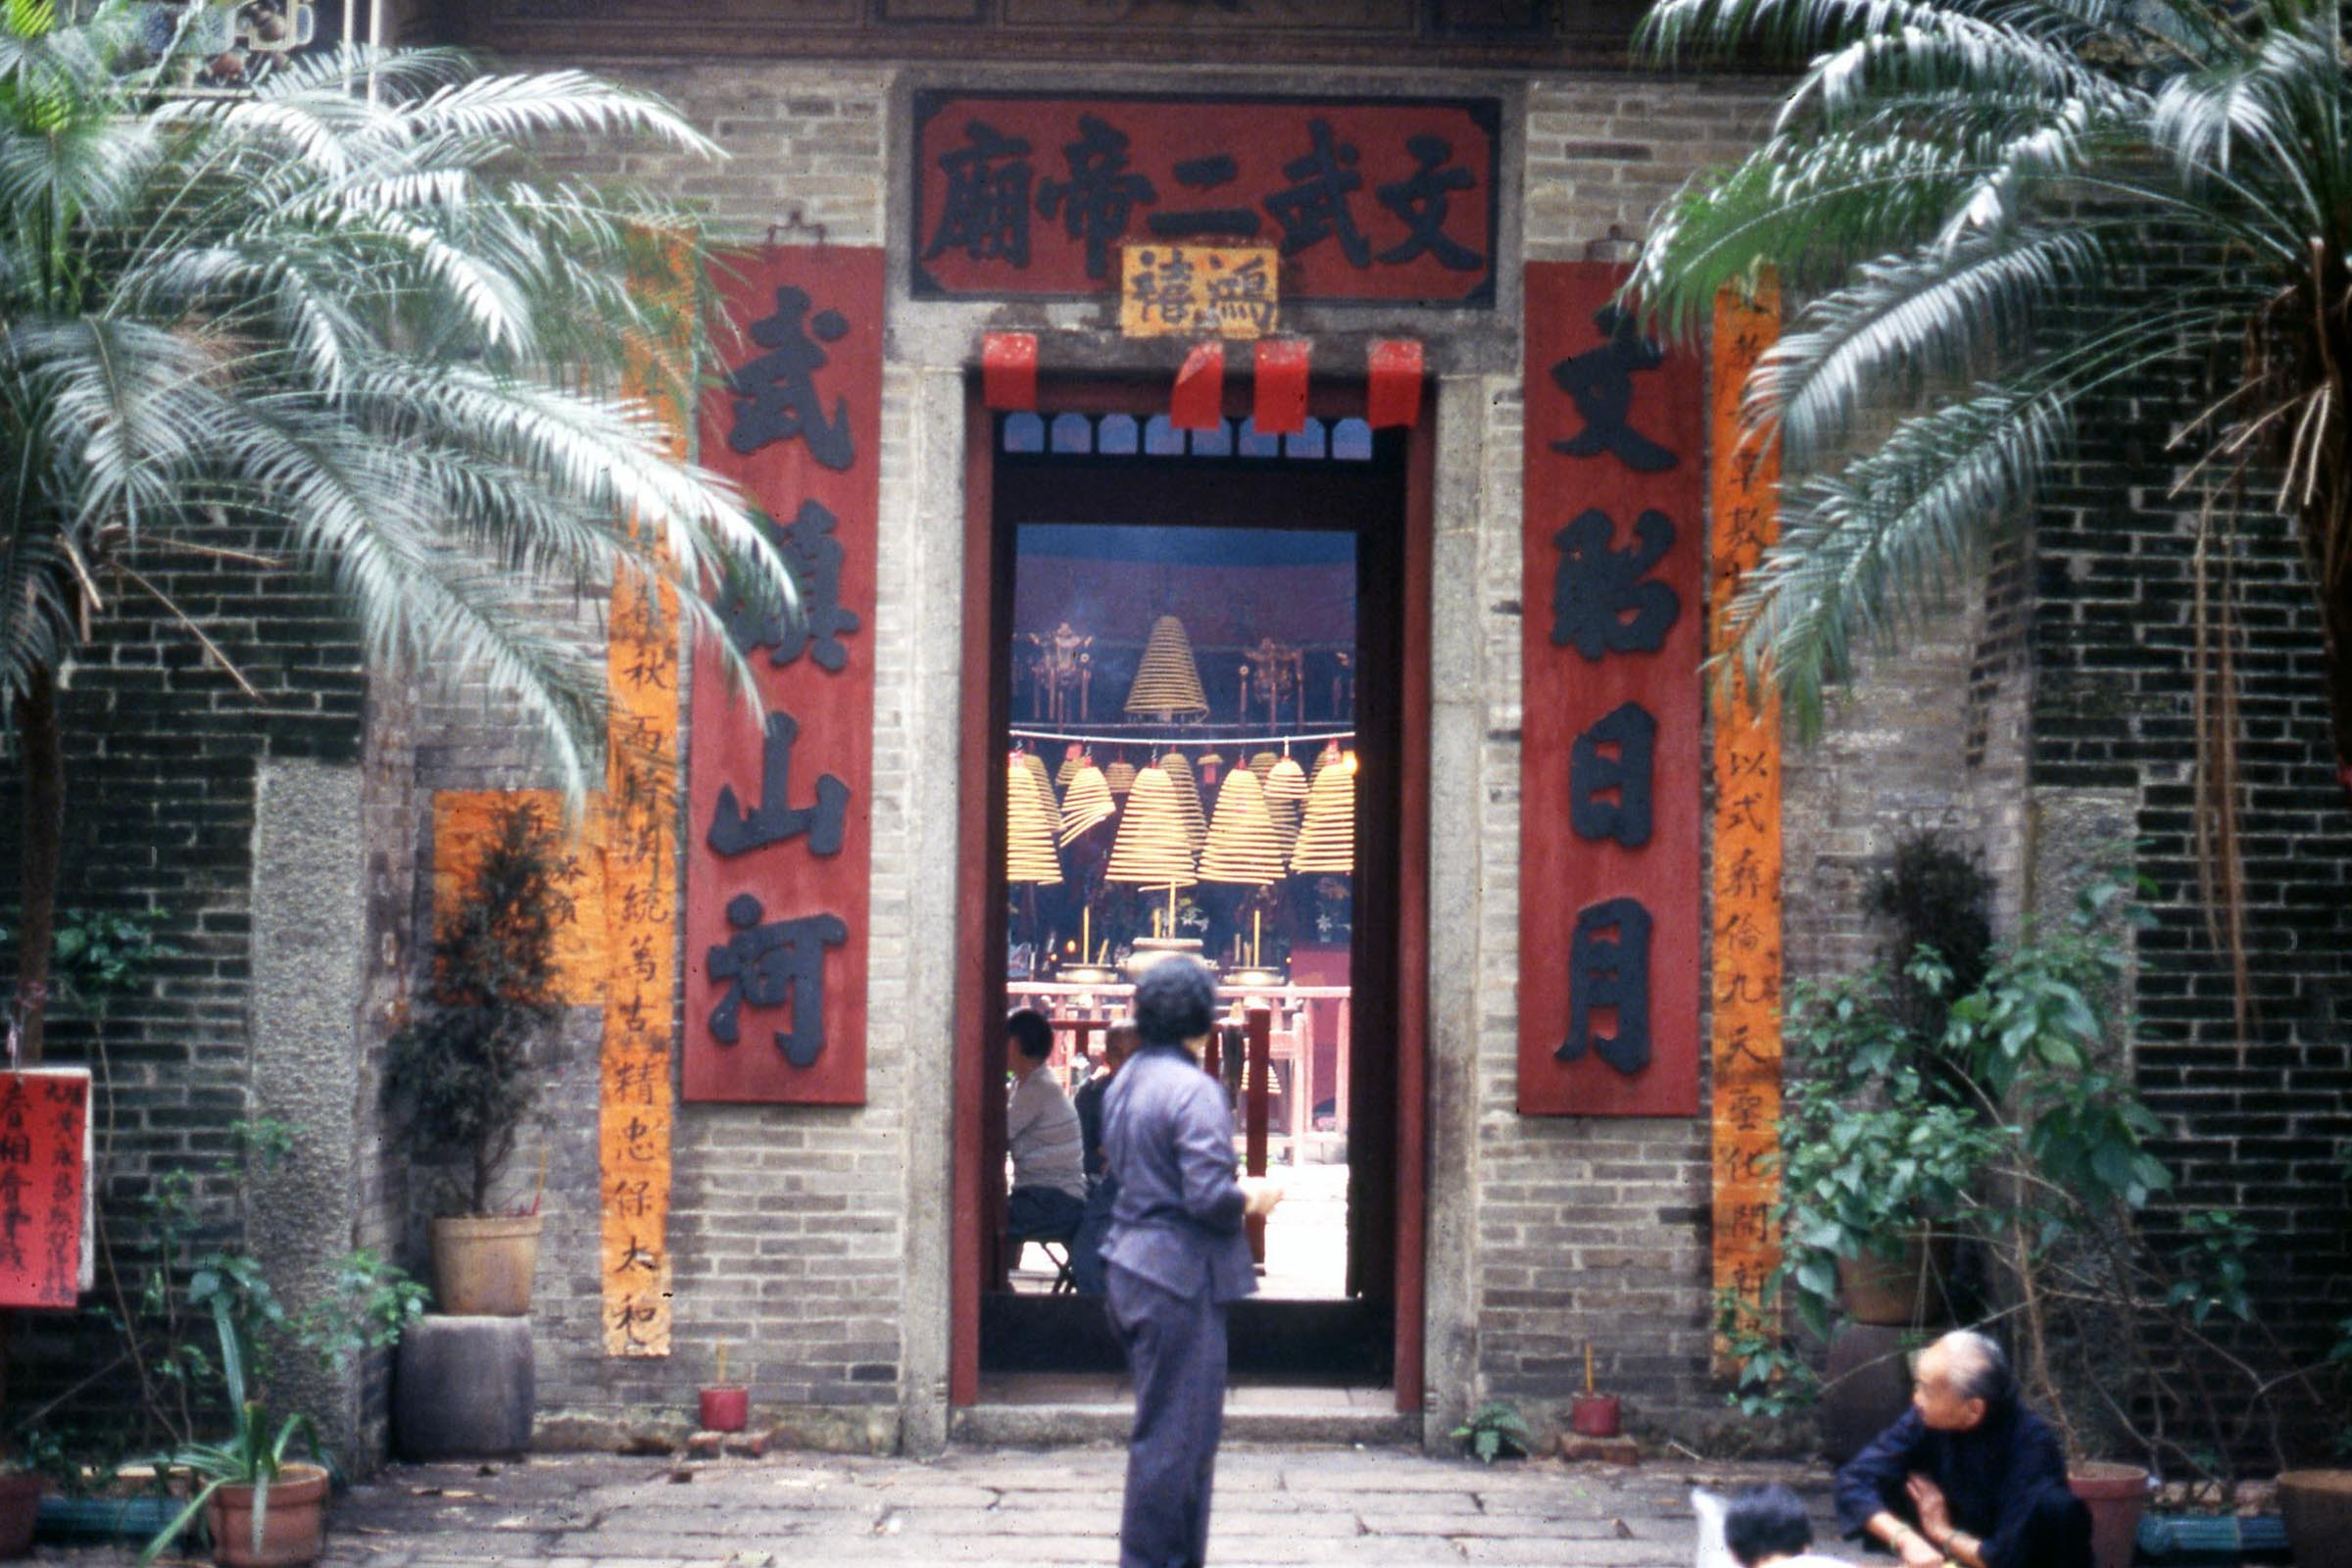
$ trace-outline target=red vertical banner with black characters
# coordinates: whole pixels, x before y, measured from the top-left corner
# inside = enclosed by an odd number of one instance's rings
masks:
[[[86,1272],[90,1074],[83,1069],[0,1071],[0,1306],[71,1309]]]
[[[1705,531],[1704,362],[1649,339],[1612,301],[1627,270],[1610,264],[1529,264],[1525,279],[1525,405],[1518,1106],[1522,1114],[1693,1116],[1699,1101],[1701,724]]]
[[[883,356],[884,252],[875,248],[771,247],[722,259],[717,273],[733,332],[722,332],[723,372],[702,405],[702,462],[738,481],[764,518],[800,591],[794,611],[738,598],[724,603],[729,635],[749,662],[759,690],[756,714],[713,645],[695,649],[689,793],[683,1094],[688,1101],[859,1104],[865,1101],[876,561]]]

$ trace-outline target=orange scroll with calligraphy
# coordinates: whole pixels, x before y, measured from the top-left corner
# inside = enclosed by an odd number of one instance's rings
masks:
[[[437,791],[433,801],[433,906],[436,931],[443,927],[456,909],[496,833],[501,812],[521,807],[537,812],[540,821],[564,834],[553,880],[559,902],[554,924],[555,999],[567,1005],[597,1004],[604,999],[607,975],[601,802],[592,802],[584,820],[565,829],[562,795],[553,791]]]
[[[1781,1098],[1782,879],[1780,710],[1767,691],[1760,705],[1719,682],[1714,713],[1711,1012],[1713,1282],[1719,1298],[1728,1292],[1752,1308],[1779,1258],[1779,1240],[1771,1212],[1779,1195],[1777,1154]],[[1778,289],[1768,276],[1752,298],[1726,291],[1718,297],[1713,321],[1710,410],[1712,549],[1709,581],[1711,653],[1724,654],[1729,609],[1742,579],[1777,535],[1778,448],[1742,439],[1740,403],[1749,371],[1779,334]]]
[[[603,1306],[607,1354],[666,1357],[671,1349],[672,1265],[666,1243],[671,1181],[671,1027],[677,941],[676,830],[679,706],[678,607],[674,590],[624,564],[613,581],[608,647],[608,763],[605,813],[606,1007],[600,1066],[600,1153]],[[632,391],[653,400],[676,458],[686,458],[683,416],[663,379],[644,368],[631,376]],[[681,283],[674,315],[682,319],[686,303]]]

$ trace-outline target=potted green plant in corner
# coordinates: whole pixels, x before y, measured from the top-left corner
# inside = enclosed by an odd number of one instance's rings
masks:
[[[224,1443],[185,1443],[154,1460],[160,1474],[184,1473],[198,1485],[191,1499],[143,1549],[138,1562],[148,1565],[202,1518],[212,1542],[215,1560],[225,1568],[294,1568],[314,1562],[321,1551],[329,1472],[321,1461],[315,1427],[307,1415],[296,1413],[273,1425],[261,1400],[249,1396],[243,1337],[233,1317],[230,1292],[216,1289],[210,1296],[231,1421],[231,1434]],[[291,1458],[298,1446],[307,1459]]]
[[[435,936],[429,992],[424,1003],[389,1043],[384,1093],[419,1153],[461,1155],[463,1203],[431,1223],[432,1270],[439,1308],[448,1315],[520,1316],[528,1312],[541,1224],[537,1201],[496,1212],[492,1200],[535,1094],[531,1051],[561,1017],[554,940],[563,901],[556,882],[561,847],[555,831],[529,803],[517,802],[496,812],[477,863]]]

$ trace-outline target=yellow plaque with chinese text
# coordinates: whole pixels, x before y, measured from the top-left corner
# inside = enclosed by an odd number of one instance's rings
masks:
[[[1123,247],[1120,320],[1122,334],[1131,337],[1184,336],[1253,339],[1272,334],[1278,328],[1279,254],[1275,247],[1214,247],[1147,243]]]

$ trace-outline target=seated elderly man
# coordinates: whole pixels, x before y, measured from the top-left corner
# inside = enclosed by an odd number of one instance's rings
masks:
[[[1836,1500],[1840,1523],[1850,1537],[1867,1535],[1887,1546],[1910,1568],[1937,1568],[1948,1559],[1969,1568],[2090,1568],[2091,1527],[2087,1509],[2068,1491],[2063,1452],[2048,1425],[2020,1404],[2006,1355],[1993,1341],[1972,1330],[1947,1333],[1918,1356],[1912,1408],[1839,1470]]]

